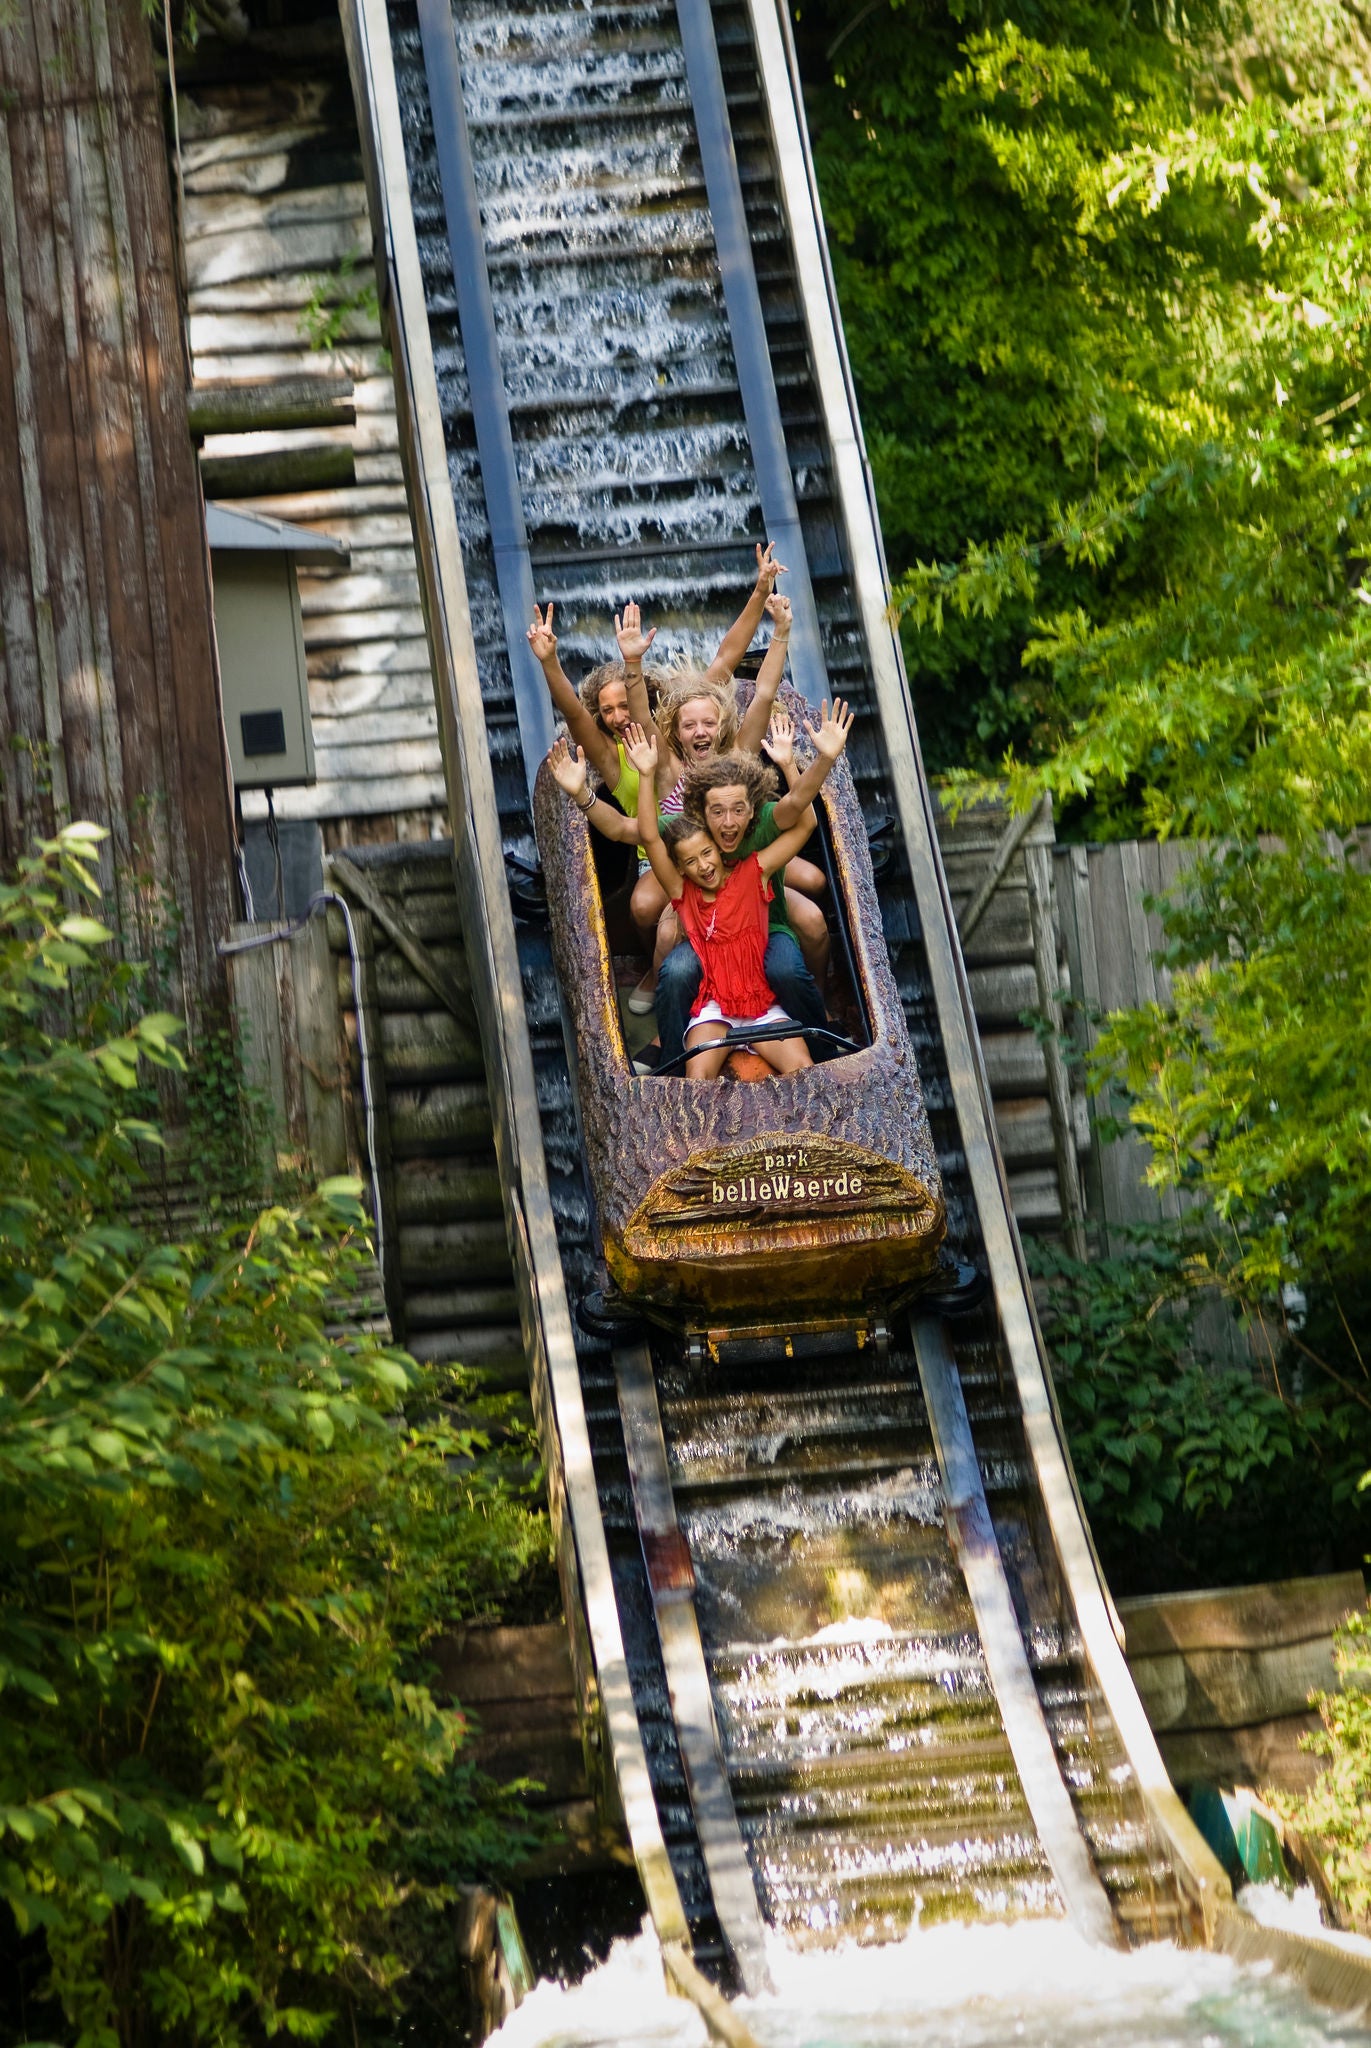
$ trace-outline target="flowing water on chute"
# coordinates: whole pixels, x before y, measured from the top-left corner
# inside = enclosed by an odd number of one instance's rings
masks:
[[[1113,2048],[1315,2048],[1364,2036],[1362,2024],[1323,2012],[1283,1980],[1212,1955],[1158,1944],[1124,1955],[1091,1949],[1064,1924],[1021,1924],[1010,1927],[944,1926],[880,1948],[854,1946],[801,1954],[773,1945],[776,1995],[738,2004],[763,2048],[1088,2048],[1105,2041]],[[587,2048],[632,2043],[637,2048],[706,2048],[706,2029],[692,2006],[667,1994],[655,1941],[648,1933],[616,1945],[608,1959],[573,1989],[543,1982],[494,2039],[501,2048]]]

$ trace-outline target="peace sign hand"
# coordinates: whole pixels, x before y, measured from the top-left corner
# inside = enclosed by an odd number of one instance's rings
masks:
[[[757,588],[769,596],[774,588],[777,577],[783,573],[788,573],[786,566],[775,559],[775,543],[768,542],[763,550],[762,544],[755,544],[757,567]]]
[[[527,630],[527,638],[535,657],[542,665],[556,657],[557,641],[553,626],[553,604],[549,601],[544,618],[535,602],[533,623]]]

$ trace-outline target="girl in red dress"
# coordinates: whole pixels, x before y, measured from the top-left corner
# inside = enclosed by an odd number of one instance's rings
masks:
[[[790,1020],[776,1002],[763,972],[773,875],[808,839],[814,827],[809,816],[764,848],[748,853],[730,868],[712,835],[681,815],[659,826],[656,797],[657,739],[631,724],[623,734],[627,756],[639,775],[638,836],[653,871],[675,908],[702,967],[701,987],[686,1035],[686,1078],[709,1079],[720,1075],[729,1049],[721,1042],[730,1026],[783,1023]],[[825,702],[818,727],[806,725],[827,774],[845,746],[853,716],[836,703],[832,717]],[[756,1042],[753,1049],[778,1073],[790,1073],[813,1064],[804,1038],[797,1036]]]

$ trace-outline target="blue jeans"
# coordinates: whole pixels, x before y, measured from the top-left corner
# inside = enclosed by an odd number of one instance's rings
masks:
[[[690,943],[682,942],[668,955],[659,972],[656,994],[656,1012],[663,1064],[681,1057],[692,1008],[700,989],[702,967]],[[764,955],[765,978],[778,1004],[802,1027],[824,1026],[827,1016],[823,999],[792,932],[772,930]]]

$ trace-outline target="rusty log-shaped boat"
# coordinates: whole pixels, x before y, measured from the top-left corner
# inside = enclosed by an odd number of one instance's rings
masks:
[[[913,1051],[887,955],[864,824],[845,760],[839,762],[821,793],[839,916],[845,921],[867,1044],[800,1072],[753,1082],[635,1074],[624,1036],[591,829],[542,766],[535,789],[535,825],[546,883],[554,956],[574,1047],[581,1122],[607,1272],[622,1294],[686,1319],[775,1309],[780,1302],[808,1316],[873,1307],[916,1290],[932,1273],[946,1228],[942,1189]],[[787,691],[793,714],[805,707]]]

